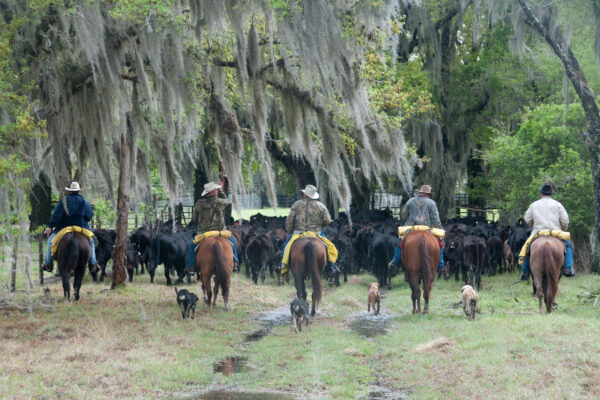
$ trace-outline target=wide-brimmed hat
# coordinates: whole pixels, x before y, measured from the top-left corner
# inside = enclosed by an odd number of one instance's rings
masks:
[[[73,181],[70,186],[71,187],[66,187],[65,190],[71,192],[77,192],[81,191],[81,189],[79,183],[75,181]]]
[[[422,185],[420,189],[415,191],[417,192],[415,193],[421,193],[431,195],[432,193],[431,186],[427,185]]]
[[[221,189],[221,185],[216,184],[213,182],[209,182],[204,185],[204,189],[201,195],[202,196],[206,195],[208,193]]]
[[[315,199],[315,200],[319,198],[319,194],[316,187],[312,185],[307,185],[305,189],[301,190],[301,192],[311,199]]]
[[[552,196],[552,195],[556,194],[556,191],[554,189],[553,185],[549,183],[544,183],[540,189],[540,193],[544,195]]]

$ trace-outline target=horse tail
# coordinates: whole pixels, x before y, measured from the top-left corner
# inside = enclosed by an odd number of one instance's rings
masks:
[[[320,273],[317,263],[317,255],[315,246],[310,239],[304,247],[305,259],[305,266],[309,269],[311,277],[312,284],[314,297],[316,302],[320,301],[322,297],[322,284],[321,280]]]
[[[545,296],[549,300],[553,301],[556,294],[558,290],[558,281],[555,277],[555,260],[553,254],[553,250],[551,242],[545,242],[543,248],[543,262],[545,269],[544,273],[546,278],[547,284]]]
[[[73,273],[77,269],[80,250],[79,242],[76,237],[75,234],[71,234],[71,236],[67,244],[66,249],[65,267],[64,271],[68,273]]]
[[[213,253],[214,257],[215,267],[215,281],[216,285],[220,285],[221,289],[224,292],[226,290],[227,272],[225,267],[226,261],[222,250],[219,242],[215,241],[212,246]]]
[[[423,282],[428,282],[430,278],[430,270],[429,266],[431,265],[433,261],[430,254],[428,247],[428,242],[426,234],[421,234],[418,239],[418,246],[421,264],[420,267],[422,275]]]

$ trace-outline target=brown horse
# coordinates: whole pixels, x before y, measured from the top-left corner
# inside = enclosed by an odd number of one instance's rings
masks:
[[[70,301],[70,275],[74,275],[73,287],[75,300],[79,300],[80,297],[79,292],[85,271],[85,267],[91,254],[91,249],[89,240],[84,234],[73,232],[64,234],[53,257],[57,260],[59,273],[61,274],[64,293],[65,297]]]
[[[305,284],[305,278],[310,277],[313,289],[312,298],[311,316],[315,316],[318,305],[322,297],[322,284],[321,277],[327,261],[325,246],[320,240],[314,237],[303,237],[294,241],[290,250],[290,266],[291,272],[294,277],[294,281],[297,292],[297,297],[306,301],[307,295]]]
[[[560,239],[550,236],[543,236],[533,241],[530,247],[530,267],[534,284],[539,301],[540,312],[543,313],[543,300],[545,301],[547,313],[551,313],[553,303],[558,290],[558,285],[561,267],[564,263],[564,246]]]
[[[220,286],[221,289],[226,311],[228,310],[228,300],[230,285],[230,281],[234,266],[233,252],[231,244],[228,239],[221,237],[208,237],[201,241],[195,253],[196,267],[196,272],[199,271],[201,276],[204,300],[207,305],[211,304],[212,291],[211,288],[211,276],[215,275],[213,307],[215,306]]]
[[[420,297],[421,297],[420,286],[420,278],[423,282],[423,296],[425,303],[423,313],[428,313],[429,309],[429,297],[435,276],[436,267],[439,263],[440,253],[440,249],[437,238],[431,233],[424,231],[412,231],[406,235],[403,242],[402,257],[402,262],[405,267],[405,279],[409,282],[412,291],[413,315],[417,312],[420,316],[421,312]]]

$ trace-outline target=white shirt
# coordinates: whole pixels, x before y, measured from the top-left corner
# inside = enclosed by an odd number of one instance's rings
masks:
[[[542,197],[541,199],[536,201],[529,206],[524,218],[526,223],[533,227],[532,233],[537,233],[538,231],[546,229],[567,231],[569,222],[567,213],[563,205],[550,197]]]

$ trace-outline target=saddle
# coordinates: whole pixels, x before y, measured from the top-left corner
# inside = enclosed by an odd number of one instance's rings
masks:
[[[443,249],[445,247],[444,244],[443,239],[445,235],[445,230],[437,228],[430,227],[426,225],[413,225],[409,226],[398,226],[398,236],[400,240],[399,248],[403,248],[404,240],[407,234],[413,231],[426,231],[433,234],[438,240],[439,247]]]
[[[525,258],[529,256],[531,243],[536,239],[540,237],[547,236],[552,236],[557,238],[563,241],[563,247],[565,240],[570,240],[570,233],[565,231],[559,230],[541,230],[534,234],[530,235],[520,251],[518,259],[518,264],[521,265],[524,263]],[[566,254],[566,245],[564,251]]]
[[[303,237],[313,237],[317,238],[325,245],[327,254],[328,261],[335,263],[337,261],[338,253],[336,248],[334,244],[328,239],[323,236],[311,231],[301,233],[292,235],[284,251],[282,259],[282,263],[285,267],[285,265],[289,264],[290,253],[293,242],[297,239]],[[283,274],[288,269],[284,267],[281,272]]]
[[[201,241],[209,237],[213,237],[217,236],[219,237],[223,237],[227,239],[231,238],[232,234],[231,231],[227,230],[223,230],[221,231],[209,231],[202,233],[198,234],[195,236],[193,241],[194,245],[198,245]]]
[[[51,253],[53,257],[63,236],[68,233],[72,232],[81,233],[85,235],[88,239],[92,239],[94,236],[93,232],[85,228],[77,226],[70,226],[62,229],[56,234],[52,240],[51,245]]]

